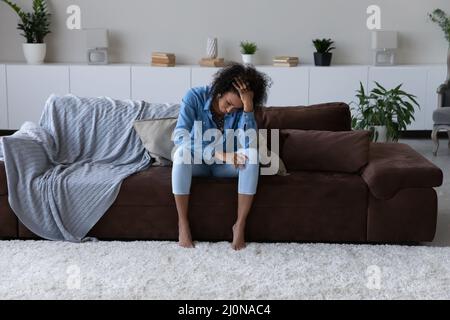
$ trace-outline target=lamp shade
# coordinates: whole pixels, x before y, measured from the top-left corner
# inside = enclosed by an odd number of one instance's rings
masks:
[[[398,45],[398,33],[395,31],[387,31],[375,30],[377,31],[372,31],[372,49],[376,50],[385,49],[397,49]]]
[[[87,49],[104,48],[108,48],[108,30],[106,29],[84,29],[84,30],[86,38]]]

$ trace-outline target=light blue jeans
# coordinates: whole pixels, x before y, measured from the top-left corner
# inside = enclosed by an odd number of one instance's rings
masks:
[[[245,168],[235,168],[234,165],[228,164],[217,164],[219,163],[208,164],[204,163],[200,164],[186,163],[178,163],[174,161],[172,172],[172,191],[174,195],[189,195],[191,185],[192,177],[206,177],[210,176],[222,178],[234,177],[238,177],[238,194],[255,195],[256,193],[259,175],[259,162],[255,161],[251,163],[246,163]],[[257,157],[257,151],[253,155]]]

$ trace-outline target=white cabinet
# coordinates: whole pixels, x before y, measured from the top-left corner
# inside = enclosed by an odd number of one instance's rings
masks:
[[[272,87],[269,89],[267,106],[303,106],[308,105],[309,100],[308,96],[309,86],[309,68],[304,66],[296,67],[274,67],[269,66],[265,67],[257,67],[258,70],[267,74],[272,79],[273,83]]]
[[[131,70],[132,74],[132,99],[137,100],[143,100],[154,103],[180,103],[183,97],[190,88],[191,86],[191,67],[161,67],[139,66],[133,66]]]
[[[8,121],[7,102],[6,81],[6,66],[4,65],[0,65],[0,130],[4,129],[8,129]]]
[[[447,70],[446,66],[431,66],[428,71],[427,97],[426,112],[427,116],[425,119],[425,129],[429,130],[433,130],[433,121],[432,116],[433,112],[438,106],[437,101],[438,103],[438,98],[437,91],[438,87],[445,82],[447,75]]]
[[[203,86],[211,84],[213,77],[220,69],[196,66],[156,67],[140,65],[109,65],[105,66],[49,64],[39,65],[13,64],[0,64],[0,129],[18,129],[26,121],[39,122],[45,102],[52,93],[63,95],[69,93],[81,96],[107,96],[117,99],[132,99],[163,103],[180,103],[182,98],[191,87]],[[417,96],[421,109],[415,112],[416,121],[407,128],[411,130],[432,130],[432,113],[436,108],[437,98],[436,89],[446,79],[446,65],[429,65],[378,67],[353,65],[325,67],[301,66],[295,67],[255,66],[258,70],[268,75],[274,83],[269,90],[266,106],[300,106],[337,101],[348,103],[355,101],[356,92],[359,88],[359,82],[363,83],[367,90],[371,90],[376,80],[389,89],[403,83],[404,90]]]
[[[131,99],[131,88],[130,83],[131,73],[130,66],[113,65],[103,66],[79,65],[81,66],[70,66],[70,90],[72,94],[80,96],[93,97],[107,96],[116,99]]]
[[[32,121],[38,124],[46,101],[51,94],[65,95],[69,93],[69,67],[58,65],[7,65],[7,85],[8,103],[9,129],[19,129],[22,124],[26,121]]]
[[[193,67],[192,69],[191,82],[191,87],[194,87],[210,85],[212,82],[214,74],[220,70],[222,68],[206,67]]]
[[[427,87],[428,67],[423,67],[396,66],[392,67],[371,67],[369,71],[369,90],[373,89],[375,86],[374,80],[387,89],[391,89],[403,83],[402,89],[408,93],[415,95],[420,106],[420,111],[417,107],[414,115],[415,119],[407,129],[410,130],[422,130],[426,129],[425,120],[426,119],[431,116],[427,106]]]
[[[368,66],[334,66],[332,67],[311,67],[310,72],[309,104],[315,104],[331,102],[343,102],[349,104],[352,102],[357,102],[356,95],[360,87],[360,82],[362,83],[365,89],[367,89],[368,71]]]

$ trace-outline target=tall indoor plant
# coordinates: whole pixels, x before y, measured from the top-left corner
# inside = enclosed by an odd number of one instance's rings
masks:
[[[416,100],[416,96],[405,92],[401,90],[402,84],[390,90],[386,89],[375,81],[376,87],[368,93],[365,92],[363,84],[360,82],[360,88],[357,92],[358,103],[356,108],[351,108],[357,112],[352,117],[352,128],[359,130],[371,130],[373,141],[384,142],[393,141],[398,142],[400,131],[405,130],[414,118],[415,106],[420,107]]]
[[[316,67],[317,66],[330,66],[332,58],[332,55],[331,50],[335,49],[336,48],[331,46],[335,43],[330,39],[316,39],[312,41],[316,51],[314,54],[314,59]]]
[[[443,10],[439,9],[435,9],[432,13],[429,13],[429,18],[440,26],[444,33],[447,41],[449,45],[447,56],[447,66],[448,70],[447,75],[447,80],[450,80],[450,16],[446,14]]]
[[[23,44],[23,49],[25,57],[28,63],[33,64],[38,64],[43,63],[46,53],[46,45],[44,41],[45,37],[50,33],[50,14],[49,14],[46,0],[33,0],[32,8],[32,12],[26,12],[15,3],[9,0],[0,0],[10,6],[18,15],[21,21],[18,25],[17,29],[21,30],[24,33],[20,34],[26,38],[26,43]]]
[[[254,55],[258,49],[257,44],[253,42],[246,41],[242,41],[240,44],[241,51],[243,62],[243,63],[248,64],[253,64],[254,61],[253,58]]]

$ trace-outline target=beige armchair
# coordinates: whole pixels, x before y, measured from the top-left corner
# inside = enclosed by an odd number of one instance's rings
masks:
[[[433,118],[434,124],[432,134],[432,139],[434,143],[433,153],[436,157],[439,146],[438,131],[446,130],[449,136],[449,143],[448,145],[450,149],[450,78],[445,83],[440,86],[437,91],[438,95],[438,107],[433,113]]]

